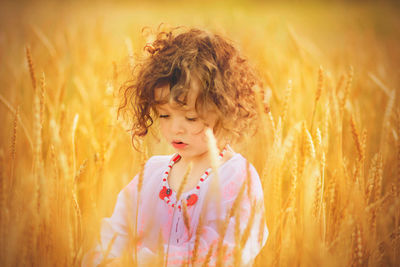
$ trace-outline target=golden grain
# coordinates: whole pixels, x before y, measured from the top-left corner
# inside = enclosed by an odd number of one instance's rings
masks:
[[[360,135],[355,123],[353,115],[351,115],[350,123],[351,127],[352,134],[356,147],[358,155],[358,159],[361,159],[362,157],[362,148]]]
[[[336,87],[336,95],[337,95],[342,86],[345,79],[345,75],[343,73],[340,77]]]
[[[283,106],[282,119],[282,123],[284,124],[286,120],[289,106],[289,102],[292,90],[292,81],[290,80],[289,79],[287,87],[285,91],[284,102]]]
[[[304,123],[303,126],[304,145],[306,154],[309,158],[315,158],[315,149],[313,140],[310,133],[306,127]]]
[[[34,65],[32,59],[30,48],[31,47],[27,46],[25,48],[27,62],[30,74],[32,85],[33,90],[36,91],[36,79]]]
[[[343,97],[340,102],[340,111],[343,111],[344,108],[348,99],[349,94],[352,83],[354,71],[352,66],[350,66],[350,67],[347,74],[347,80],[346,85],[344,89]]]
[[[201,237],[203,231],[204,223],[204,216],[200,216],[198,226],[197,224],[196,234],[193,251],[192,258],[192,265],[194,265],[196,263],[198,255],[198,251]]]
[[[212,243],[209,248],[204,261],[202,265],[202,267],[206,267],[209,266],[209,263],[214,250],[214,243]]]
[[[255,202],[252,202],[250,216],[247,222],[246,228],[244,229],[241,240],[241,246],[244,247],[247,242],[247,241],[250,236],[251,229],[253,228],[254,221],[256,213],[259,208],[259,203]]]
[[[265,83],[254,90],[261,94],[258,105],[260,133],[233,147],[248,159],[243,183],[230,210],[217,223],[218,240],[203,248],[202,233],[207,223],[201,215],[194,234],[187,208],[183,207],[184,225],[190,236],[195,235],[193,247],[191,265],[227,265],[227,256],[232,254],[233,265],[240,266],[244,247],[253,226],[259,228],[258,243],[265,239],[263,223],[267,223],[269,231],[267,243],[253,266],[347,266],[398,266],[400,259],[399,197],[400,193],[400,112],[396,106],[398,95],[394,56],[387,56],[387,47],[398,23],[392,19],[393,24],[385,26],[386,36],[378,36],[373,28],[366,36],[339,23],[335,26],[352,39],[346,46],[346,53],[323,42],[318,42],[318,47],[301,31],[290,25],[288,35],[274,35],[275,25],[260,21],[245,34],[239,26],[230,30],[249,52],[249,59],[254,58]],[[102,18],[90,16],[90,11],[81,13],[78,5],[71,8],[75,20],[66,20],[64,10],[56,14],[59,24],[48,24],[44,5],[36,7],[28,5],[22,21],[35,21],[40,27],[24,23],[3,32],[4,39],[10,49],[1,54],[4,62],[3,85],[0,97],[3,144],[0,149],[0,262],[5,266],[77,266],[88,249],[94,245],[100,228],[100,219],[111,215],[116,195],[135,173],[139,173],[136,203],[126,203],[129,210],[128,249],[133,252],[133,246],[139,247],[156,225],[152,221],[137,233],[140,217],[134,207],[138,206],[145,177],[144,166],[149,157],[144,153],[133,152],[129,146],[130,138],[121,123],[115,123],[115,91],[122,81],[131,79],[130,72],[149,55],[141,55],[142,39],[120,25],[119,11],[110,6],[108,16],[115,22],[104,27]],[[251,199],[257,191],[249,162],[254,164],[263,186],[266,217],[258,225],[256,205],[252,205],[247,226],[240,219],[244,199]],[[219,149],[210,129],[208,138],[216,192],[220,193],[217,155]],[[141,147],[151,155],[171,153],[163,143],[158,144],[154,135],[147,135]],[[158,255],[154,262],[159,266],[166,265],[165,241],[161,232],[154,244]],[[124,253],[123,266],[140,265],[130,253]],[[229,252],[224,235],[231,230],[236,241]],[[349,62],[357,67],[357,73],[350,67],[344,76],[342,62]],[[224,20],[226,13],[220,11],[221,19],[215,27],[229,27]],[[25,50],[14,34],[24,32]],[[369,61],[355,53],[364,41],[363,51]],[[222,194],[211,203],[217,206],[219,219],[222,209],[218,208]],[[318,83],[315,87],[315,65],[324,64],[318,71]],[[121,39],[112,36],[122,36],[126,49],[108,49],[121,46]],[[0,22],[5,25],[12,16],[0,16]],[[187,177],[183,177],[179,192],[181,197]],[[316,179],[310,190],[306,190],[309,179]],[[239,16],[248,16],[247,11],[239,8]],[[115,241],[115,237],[108,245],[106,255]],[[323,55],[318,49],[332,51]],[[370,17],[374,25],[381,21]],[[137,23],[132,23],[133,28],[141,26]],[[355,5],[349,14],[357,10]]]
[[[312,114],[311,123],[311,128],[310,126],[311,132],[313,129],[315,115],[317,108],[318,102],[321,96],[323,87],[324,79],[324,72],[322,66],[319,67],[318,77],[318,81],[316,93],[314,103]]]
[[[16,157],[17,136],[18,127],[19,111],[19,106],[17,106],[14,120],[13,129],[13,133],[11,142],[11,146],[10,151],[11,149],[10,158],[10,172],[9,179],[10,181],[9,188],[12,192],[14,185],[14,172]],[[4,190],[1,194],[5,194],[9,193]],[[5,186],[5,181],[3,181],[3,185]]]

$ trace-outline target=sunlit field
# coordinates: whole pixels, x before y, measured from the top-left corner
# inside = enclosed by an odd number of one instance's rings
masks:
[[[170,3],[141,1],[136,3],[61,3],[0,3],[0,266],[80,266],[83,256],[98,241],[101,219],[112,214],[118,192],[141,170],[144,159],[157,154],[169,154],[174,151],[154,132],[144,139],[141,147],[148,155],[133,150],[128,122],[116,118],[120,97],[120,87],[128,78],[133,65],[146,55],[143,49],[149,37],[147,29],[156,29],[162,23],[174,26],[192,26],[216,32],[233,40],[252,64],[262,79],[264,86],[257,89],[259,108],[259,129],[255,136],[250,136],[232,147],[253,164],[260,175],[265,197],[265,208],[269,237],[256,262],[255,266],[400,266],[400,111],[399,107],[400,77],[400,11],[399,5],[380,3],[318,3],[288,2],[284,4],[233,1],[222,4],[188,1]],[[163,265],[157,257],[155,266]],[[126,264],[133,263],[126,257]]]

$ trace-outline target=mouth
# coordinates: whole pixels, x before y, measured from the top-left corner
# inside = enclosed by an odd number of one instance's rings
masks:
[[[177,140],[173,140],[175,141],[171,142],[172,146],[177,149],[181,149],[185,148],[188,144],[182,142]]]

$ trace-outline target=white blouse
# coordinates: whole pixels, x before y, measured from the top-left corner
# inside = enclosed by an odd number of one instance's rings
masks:
[[[168,196],[160,192],[165,184],[164,176],[174,155],[164,156],[153,156],[146,163],[143,175],[143,184],[139,196],[139,205],[137,205],[138,191],[138,175],[119,193],[114,211],[111,217],[103,219],[101,230],[101,241],[91,254],[90,258],[87,253],[82,261],[83,266],[92,265],[97,266],[103,259],[103,253],[107,250],[109,242],[116,236],[107,258],[115,258],[121,256],[127,246],[130,231],[132,232],[136,223],[136,209],[138,209],[137,231],[140,239],[137,245],[138,262],[139,266],[150,264],[156,261],[160,235],[162,237],[165,255],[168,249],[168,266],[181,266],[184,261],[192,257],[198,223],[201,215],[203,220],[203,229],[201,233],[195,266],[200,266],[204,261],[212,243],[213,251],[210,261],[210,266],[215,266],[217,259],[217,249],[220,236],[218,229],[218,219],[223,223],[228,222],[225,234],[223,238],[223,245],[227,247],[223,260],[225,266],[232,266],[234,259],[234,248],[239,241],[235,239],[235,216],[239,216],[240,228],[241,237],[245,231],[249,234],[245,244],[240,248],[242,265],[251,265],[266,242],[268,232],[265,221],[264,202],[262,187],[258,174],[251,163],[247,172],[246,160],[241,154],[236,153],[219,167],[219,183],[212,183],[212,179],[216,179],[212,172],[201,182],[201,186],[182,193],[180,199],[176,201],[177,193],[172,190],[168,192]],[[197,202],[187,207],[190,227],[188,232],[184,224],[183,211],[180,207],[183,200],[189,199],[192,194],[196,194]],[[237,211],[229,218],[233,204],[241,189],[242,185],[245,186]],[[212,184],[217,184],[217,190],[212,190]],[[251,184],[247,179],[247,173],[249,173]],[[170,203],[175,203],[173,208]],[[136,253],[132,252],[133,258]]]

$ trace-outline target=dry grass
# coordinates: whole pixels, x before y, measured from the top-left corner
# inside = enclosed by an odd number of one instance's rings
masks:
[[[111,215],[118,192],[139,172],[138,192],[142,187],[144,162],[152,155],[172,153],[171,147],[149,134],[140,145],[143,153],[131,149],[131,140],[125,124],[117,119],[118,87],[128,78],[131,68],[139,59],[146,41],[140,34],[143,26],[156,27],[160,22],[198,26],[222,33],[237,42],[264,79],[264,88],[259,88],[260,132],[233,148],[245,156],[257,169],[263,186],[266,220],[269,230],[268,242],[256,259],[255,266],[396,266],[400,264],[400,114],[397,105],[400,85],[399,74],[400,51],[398,43],[398,7],[374,4],[361,5],[310,4],[301,6],[265,5],[244,7],[235,1],[227,8],[206,3],[193,7],[183,4],[163,8],[143,3],[134,6],[126,4],[110,5],[103,2],[96,7],[75,3],[68,7],[49,3],[36,6],[2,3],[0,9],[0,24],[9,26],[0,30],[0,56],[2,60],[0,106],[0,261],[2,266],[79,266],[85,252],[97,242],[101,218]],[[248,225],[237,224],[241,199],[250,197],[250,183],[245,182],[231,210],[218,227],[223,237],[230,221],[235,222],[235,265],[240,266],[240,251],[248,237],[258,206],[253,204]],[[222,239],[208,248],[206,255],[199,255],[199,237],[205,222],[201,220],[197,229],[190,229],[190,219],[184,207],[186,229],[196,234],[191,263],[205,259],[205,267],[213,254],[217,257],[219,265],[224,265],[223,255],[229,252]],[[165,265],[164,242],[160,234],[157,266]],[[134,248],[150,228],[150,224],[140,236],[134,226],[130,238]],[[125,264],[137,265],[129,254],[121,260]]]

